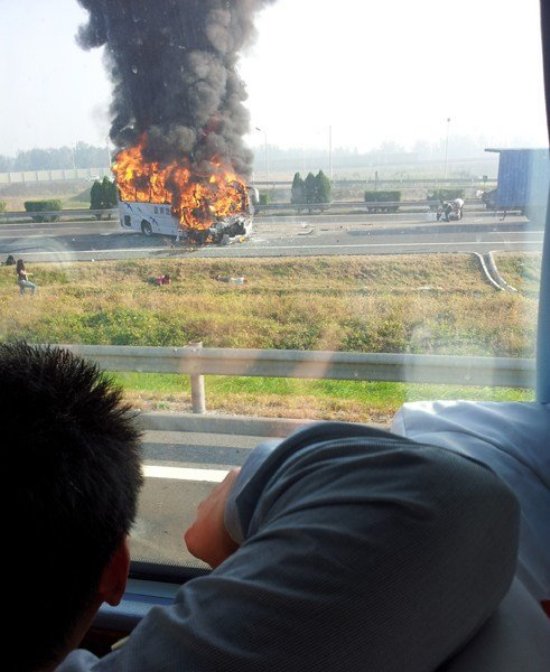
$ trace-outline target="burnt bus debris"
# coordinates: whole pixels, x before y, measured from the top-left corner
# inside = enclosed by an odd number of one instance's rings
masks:
[[[202,245],[210,243],[224,245],[250,236],[252,232],[253,217],[258,197],[256,187],[247,186],[248,196],[244,208],[244,212],[216,218],[202,228],[194,226],[185,226],[185,214],[183,224],[175,213],[170,203],[156,203],[136,201],[126,201],[119,199],[118,205],[121,228],[126,231],[141,233],[146,236],[160,235],[173,237],[179,242],[195,245]]]

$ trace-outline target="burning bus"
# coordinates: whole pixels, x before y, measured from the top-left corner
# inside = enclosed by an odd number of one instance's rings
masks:
[[[173,236],[177,240],[193,244],[204,244],[209,243],[224,244],[251,235],[254,208],[258,201],[257,189],[249,185],[231,169],[216,161],[208,162],[200,174],[192,171],[189,162],[184,158],[165,165],[144,160],[141,145],[120,151],[114,160],[113,171],[118,190],[119,211],[121,227],[127,231],[136,231],[148,236],[155,234]]]

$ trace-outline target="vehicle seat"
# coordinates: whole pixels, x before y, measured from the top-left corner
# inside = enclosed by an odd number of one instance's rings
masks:
[[[539,606],[520,581],[516,578],[507,594],[496,611],[479,632],[465,647],[462,651],[444,665],[438,668],[437,672],[547,672],[550,668],[550,621]]]
[[[452,401],[408,402],[396,414],[391,428],[394,433],[419,441],[464,454],[486,464],[501,477],[516,494],[521,506],[520,539],[516,579],[497,611],[480,632],[457,657],[437,672],[547,672],[550,668],[550,619],[545,615],[541,603],[548,605],[550,591],[550,404]]]

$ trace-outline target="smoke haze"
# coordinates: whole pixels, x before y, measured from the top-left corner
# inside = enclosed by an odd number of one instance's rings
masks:
[[[255,38],[254,19],[255,13],[276,0],[130,0],[77,0],[90,14],[88,23],[80,28],[77,40],[82,47],[89,49],[105,45],[107,62],[113,82],[111,139],[119,149],[135,146],[146,133],[144,157],[147,161],[157,161],[164,165],[185,156],[196,173],[208,175],[211,160],[219,160],[232,166],[238,174],[248,177],[251,171],[252,155],[241,139],[248,130],[249,116],[244,104],[247,97],[245,87],[236,70],[239,52]]]

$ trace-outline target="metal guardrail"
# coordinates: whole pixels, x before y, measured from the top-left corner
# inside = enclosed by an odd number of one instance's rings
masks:
[[[425,211],[431,208],[436,208],[440,203],[439,201],[423,199],[424,200],[392,201],[333,201],[329,203],[277,203],[259,204],[255,206],[259,213],[272,210],[290,210],[294,212],[299,210],[306,212],[309,210],[314,211],[321,211],[339,208],[351,209],[364,211],[376,208],[388,208],[395,207],[412,209]]]
[[[528,359],[375,353],[361,353],[316,351],[203,348],[200,343],[182,347],[101,346],[64,345],[67,349],[97,363],[105,370],[184,374],[191,377],[193,412],[204,413],[206,409],[204,375],[283,377],[307,379],[324,379],[448,384],[480,386],[500,386],[516,388],[533,388],[535,378],[535,360]]]
[[[321,204],[298,204],[286,202],[280,203],[259,204],[255,206],[257,214],[279,211],[285,211],[306,213],[310,210],[315,214],[320,211],[344,209],[366,212],[378,209],[398,208],[402,211],[423,212],[436,209],[441,201],[422,199],[424,200],[390,201],[337,201]],[[0,212],[0,221],[16,220],[23,221],[31,221],[35,218],[53,218],[57,220],[80,217],[93,219],[98,215],[103,219],[107,218],[118,219],[119,215],[118,208],[112,209],[95,210],[87,209],[67,209],[59,211],[28,212],[24,211],[14,212]],[[478,200],[467,199],[464,204],[485,211],[485,205]]]
[[[96,218],[96,215],[105,218],[109,216],[116,219],[118,218],[118,209],[103,209],[99,210],[85,209],[67,209],[59,211],[43,211],[29,212],[25,211],[13,212],[0,212],[0,220],[33,220],[33,218],[41,218],[45,217],[59,219],[64,218],[72,218],[79,217]]]
[[[102,167],[79,168],[74,166],[63,168],[56,168],[36,170],[16,170],[5,172],[0,172],[0,185],[23,184],[34,184],[46,182],[69,181],[88,181],[92,182],[105,176],[111,177],[112,173],[109,164]]]

